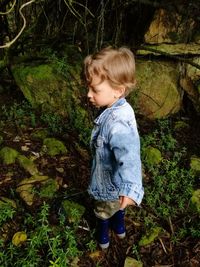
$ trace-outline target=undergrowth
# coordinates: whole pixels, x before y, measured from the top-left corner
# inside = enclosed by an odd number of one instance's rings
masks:
[[[191,207],[190,202],[193,190],[195,190],[195,180],[196,178],[194,174],[190,169],[187,163],[187,149],[184,147],[180,147],[177,140],[173,137],[173,127],[171,119],[166,119],[157,121],[157,127],[149,134],[145,135],[141,138],[142,148],[142,159],[145,176],[144,186],[145,190],[145,196],[144,201],[146,210],[148,215],[144,220],[146,229],[159,224],[164,226],[169,225],[167,229],[172,231],[172,239],[178,242],[183,238],[193,233],[193,237],[199,237],[199,224],[190,219],[192,218],[197,219],[198,215]],[[156,148],[161,152],[161,159],[159,163],[155,164],[151,164],[146,160],[145,153],[145,149],[150,146]],[[172,227],[176,228],[176,233],[172,229]],[[180,220],[180,225],[175,222]]]
[[[55,225],[50,224],[49,220],[50,212],[50,206],[46,203],[42,203],[41,210],[37,212],[34,216],[29,213],[24,213],[23,220],[21,227],[28,237],[25,243],[17,246],[11,241],[6,243],[1,238],[0,247],[1,245],[0,262],[1,266],[7,267],[14,266],[19,267],[24,266],[22,267],[50,266],[65,267],[70,266],[70,262],[75,258],[81,255],[81,252],[78,248],[77,236],[76,235],[77,226],[75,223],[71,225],[66,225],[66,218],[61,214],[59,218],[58,223]],[[0,216],[2,218],[2,212]]]
[[[164,120],[158,120],[152,132],[141,136],[142,158],[144,177],[144,183],[145,195],[142,207],[137,213],[136,219],[143,221],[143,232],[158,225],[162,227],[170,233],[171,243],[176,244],[187,237],[192,238],[200,238],[200,230],[199,215],[191,208],[190,199],[195,188],[195,176],[189,169],[187,156],[187,148],[180,146],[178,142],[174,137],[172,120],[166,119]],[[26,212],[21,206],[21,219],[20,223],[17,227],[26,233],[28,238],[24,243],[19,246],[14,245],[10,236],[7,239],[1,238],[0,243],[0,266],[8,267],[12,266],[21,267],[33,267],[37,266],[60,267],[68,267],[74,259],[78,258],[87,250],[93,252],[96,248],[95,241],[91,232],[86,239],[81,239],[82,246],[80,248],[80,238],[77,233],[77,224],[68,224],[64,215],[60,213],[58,223],[55,225],[50,222],[51,213],[50,204],[44,202],[40,210],[34,214]],[[38,115],[25,100],[22,104],[14,104],[11,108],[2,107],[2,121],[7,121],[16,125],[23,131],[27,128],[40,126],[47,127],[49,131],[53,135],[64,133],[67,129],[63,122],[62,118],[54,114],[43,114]],[[0,207],[0,227],[4,227],[14,220],[18,213],[11,207],[5,205]],[[89,139],[89,130],[81,128],[85,112],[81,109],[80,118],[75,111],[76,116],[73,127],[80,132],[79,137],[81,142],[88,145]],[[158,163],[154,164],[148,161],[145,155],[146,148],[152,146],[161,152],[161,159]],[[133,244],[132,253],[137,259],[141,259],[138,244]],[[75,217],[78,211],[74,211]]]
[[[65,118],[57,113],[49,111],[44,113],[39,109],[35,109],[25,100],[20,103],[15,102],[11,107],[4,105],[1,108],[2,120],[0,124],[0,130],[5,127],[9,123],[12,128],[12,124],[16,130],[21,134],[29,128],[46,128],[50,135],[55,136],[60,136],[69,132],[77,133],[79,140],[83,145],[88,146],[89,144],[91,130],[91,126],[88,121],[86,121],[86,112],[83,108],[79,107],[76,109],[72,110],[70,120]],[[5,120],[7,123],[5,126]]]

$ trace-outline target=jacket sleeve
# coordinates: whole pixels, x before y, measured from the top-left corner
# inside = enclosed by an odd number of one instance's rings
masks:
[[[141,202],[144,194],[142,183],[142,171],[140,153],[140,141],[137,128],[136,123],[130,124],[127,122],[121,121],[117,121],[111,126],[109,133],[109,139],[110,149],[113,151],[116,162],[116,172],[119,177],[121,182],[119,196],[126,196],[133,199],[139,206]]]

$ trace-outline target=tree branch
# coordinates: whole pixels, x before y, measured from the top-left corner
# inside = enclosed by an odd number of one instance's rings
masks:
[[[36,1],[34,0],[32,0],[22,5],[19,10],[20,16],[22,17],[23,21],[23,25],[20,31],[15,38],[11,41],[1,46],[0,47],[1,48],[9,48],[19,37],[22,33],[24,29],[26,26],[26,20],[22,12],[22,10],[25,6],[29,5],[34,2]]]
[[[14,0],[13,4],[9,10],[5,12],[1,12],[0,10],[0,15],[6,15],[10,13],[13,9],[16,3],[16,0]]]

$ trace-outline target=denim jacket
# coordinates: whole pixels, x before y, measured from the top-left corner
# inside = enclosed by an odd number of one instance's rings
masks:
[[[88,189],[89,194],[96,200],[106,201],[119,199],[119,196],[126,196],[134,200],[138,205],[141,203],[144,193],[142,183],[142,175],[140,153],[140,141],[137,128],[134,112],[131,106],[127,102],[125,98],[121,98],[110,107],[104,110],[94,121],[95,126],[94,126],[91,137],[91,146],[93,157],[91,172],[91,180]]]

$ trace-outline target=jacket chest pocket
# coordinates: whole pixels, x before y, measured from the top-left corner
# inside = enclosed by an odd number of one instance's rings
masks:
[[[104,138],[102,136],[98,136],[96,140],[93,141],[93,146],[94,154],[96,155],[97,159],[100,158],[98,159],[102,159],[104,154]]]

